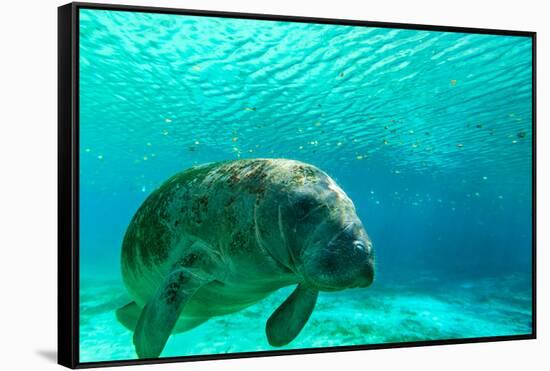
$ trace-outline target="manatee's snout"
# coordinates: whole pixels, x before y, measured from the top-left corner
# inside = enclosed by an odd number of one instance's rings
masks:
[[[328,243],[328,250],[334,251],[338,251],[342,258],[348,261],[350,273],[348,287],[367,287],[371,285],[374,279],[374,256],[372,243],[366,233],[361,223],[351,222],[345,226],[343,230]]]
[[[333,232],[326,235],[327,239],[317,238],[317,243],[304,251],[303,260],[303,274],[307,281],[313,286],[320,290],[327,291],[342,290],[348,288],[366,287],[372,284],[374,277],[374,257],[372,244],[360,221],[355,222],[336,223],[329,227],[321,229]]]
[[[372,245],[371,241],[367,239],[360,239],[352,241],[353,248],[357,253],[357,273],[354,282],[349,287],[367,287],[371,285],[374,279],[374,259]]]

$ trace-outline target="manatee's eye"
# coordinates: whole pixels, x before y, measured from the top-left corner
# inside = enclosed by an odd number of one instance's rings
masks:
[[[302,219],[304,218],[315,208],[316,202],[314,198],[306,196],[307,197],[302,197],[297,200],[294,205],[294,209],[297,217],[298,219]]]

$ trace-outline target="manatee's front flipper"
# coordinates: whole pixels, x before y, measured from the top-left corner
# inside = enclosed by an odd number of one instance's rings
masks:
[[[300,332],[308,320],[314,308],[318,295],[318,291],[299,284],[293,292],[275,311],[268,320],[266,326],[266,333],[269,344],[273,346],[282,346],[291,342]]]
[[[120,308],[116,310],[116,316],[117,320],[129,330],[134,331],[136,327],[139,318],[142,310],[135,302],[131,302]]]
[[[184,268],[180,268],[172,272],[161,285],[144,308],[139,318],[134,334],[133,340],[138,358],[155,358],[160,355],[177,321],[182,310],[198,289],[209,281],[199,277],[188,269]]]

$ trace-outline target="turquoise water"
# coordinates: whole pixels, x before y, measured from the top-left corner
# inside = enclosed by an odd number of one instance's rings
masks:
[[[238,158],[290,158],[313,164],[331,175],[355,203],[359,215],[374,244],[376,256],[376,280],[370,288],[320,294],[316,309],[301,334],[284,349],[523,334],[531,333],[531,145],[531,39],[519,37],[182,16],[93,10],[80,10],[80,362],[136,359],[131,333],[116,321],[114,310],[131,301],[120,279],[120,244],[131,218],[145,198],[168,177],[193,165]],[[234,314],[215,318],[189,332],[171,336],[161,357],[277,349],[266,343],[264,322],[293,289],[288,286],[261,302]]]

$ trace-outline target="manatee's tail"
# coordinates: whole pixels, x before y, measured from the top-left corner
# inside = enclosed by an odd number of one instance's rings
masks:
[[[159,357],[168,339],[174,328],[183,309],[198,289],[210,281],[200,277],[186,268],[180,268],[170,273],[151,298],[139,315],[138,321],[134,322],[133,312],[130,318],[124,318],[124,321],[131,325],[135,323],[135,327],[133,340],[138,358],[155,358]],[[122,310],[120,315],[124,314]]]
[[[116,310],[116,317],[119,322],[128,329],[132,331],[135,331],[136,326],[140,316],[142,309],[135,302],[131,302],[120,308]]]

